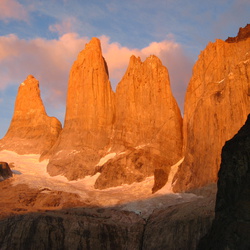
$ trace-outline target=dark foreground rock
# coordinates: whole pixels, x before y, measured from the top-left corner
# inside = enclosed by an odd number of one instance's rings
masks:
[[[0,182],[11,177],[12,177],[12,172],[8,164],[9,163],[4,162],[0,162]]]
[[[203,250],[208,249],[212,250],[213,249],[245,250],[250,249],[250,115],[249,115],[246,123],[234,137],[229,141],[227,141],[222,151],[222,160],[221,167],[219,172],[218,189],[215,214],[216,214],[211,230],[207,236],[201,241],[198,249]]]
[[[216,189],[214,185],[195,194],[201,197],[195,198],[187,202],[159,209],[155,209],[148,218],[132,211],[124,211],[121,207],[105,208],[86,208],[81,207],[77,208],[66,208],[59,210],[46,210],[40,205],[41,209],[34,212],[29,212],[29,204],[25,203],[22,207],[27,209],[27,212],[12,210],[9,216],[7,216],[7,211],[0,221],[0,250],[15,249],[23,250],[30,249],[73,249],[125,249],[129,250],[146,249],[196,249],[197,241],[207,233],[210,228],[214,215],[214,205]],[[9,209],[12,204],[8,204]]]
[[[11,217],[4,220],[0,221],[0,242],[1,250],[14,249],[24,250],[31,249],[72,249],[126,249],[133,250],[141,249],[141,241],[143,233],[144,221],[139,216],[134,213],[109,209],[85,209],[81,208],[79,209],[63,210],[59,212],[36,213]]]
[[[195,250],[200,239],[202,237],[207,233],[211,226],[214,216],[214,210],[216,189],[211,185],[200,190],[200,193],[196,193],[201,197],[200,199],[185,203],[172,206],[166,209],[155,210],[148,219],[144,234],[143,243],[143,249],[146,250],[166,249],[177,250],[182,249]]]

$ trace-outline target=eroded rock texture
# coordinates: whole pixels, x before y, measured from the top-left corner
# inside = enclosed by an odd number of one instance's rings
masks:
[[[47,169],[51,176],[62,174],[71,180],[94,173],[94,167],[98,162],[103,149],[109,142],[111,134],[114,115],[114,94],[109,83],[107,66],[102,54],[100,42],[97,38],[93,38],[79,54],[71,69],[68,87],[66,110],[65,124],[61,134],[56,144],[48,155],[43,157],[51,157]]]
[[[245,250],[250,249],[250,237],[249,239],[250,231],[250,114],[246,123],[234,137],[229,141],[227,141],[222,151],[222,160],[221,167],[219,172],[218,189],[215,212],[215,219],[210,232],[201,242],[199,248],[203,250],[208,249],[216,249]]]
[[[180,166],[174,189],[176,192],[206,185],[207,183],[216,182],[221,159],[221,150],[225,142],[231,138],[239,129],[243,125],[250,110],[250,38],[246,38],[234,43],[228,43],[217,39],[215,43],[209,43],[205,50],[201,52],[198,60],[193,69],[193,74],[188,87],[185,100],[185,109],[183,122],[184,148],[184,161]]]
[[[46,113],[43,103],[41,99],[40,94],[39,84],[38,80],[31,75],[29,75],[25,81],[20,85],[16,99],[14,111],[10,126],[4,138],[0,140],[0,150],[9,150],[14,151],[20,154],[41,154],[48,151],[54,144],[58,137],[61,130],[61,123],[54,117],[49,117]]]
[[[214,216],[214,210],[216,189],[212,185],[199,190],[201,196],[202,195],[200,199],[181,204],[174,205],[164,209],[156,209],[150,216],[147,221],[143,237],[143,250],[159,249],[166,249],[177,250],[182,249],[195,250],[201,238],[210,230]]]
[[[195,195],[186,202],[175,200],[174,204],[170,205],[166,203],[166,207],[157,208],[157,204],[151,215],[150,213],[142,215],[138,214],[138,211],[125,211],[119,206],[110,208],[104,207],[87,207],[77,194],[56,191],[47,189],[39,190],[31,189],[26,185],[22,184],[11,186],[11,179],[1,183],[1,187],[5,193],[0,193],[1,198],[0,203],[1,212],[0,217],[0,242],[1,250],[10,249],[128,249],[188,249],[192,250],[196,248],[197,243],[201,237],[205,235],[209,229],[214,216],[215,186],[207,187],[197,191],[198,198]],[[165,197],[170,203],[176,198]],[[13,204],[13,197],[18,201]],[[164,201],[164,197],[161,197],[161,201]],[[155,202],[151,200],[143,202]],[[72,208],[76,206],[82,206],[77,208]]]
[[[129,184],[135,181],[141,181],[154,174],[154,170],[158,168],[164,168],[169,169],[169,167],[179,161],[182,156],[182,119],[180,111],[171,91],[168,72],[159,59],[155,56],[150,56],[143,63],[139,57],[132,56],[126,73],[117,87],[116,94],[116,111],[114,129],[110,145],[110,152],[115,152],[119,155],[110,160],[100,168],[101,174],[96,183],[95,188],[105,188],[127,183]]]
[[[141,241],[143,232],[144,222],[139,216],[131,212],[118,211],[110,209],[88,209],[78,208],[80,209],[63,210],[59,212],[36,213],[6,218],[0,222],[0,240],[1,250],[14,249],[26,250],[27,249],[84,249],[88,250],[93,249],[129,249],[134,250],[141,249]]]

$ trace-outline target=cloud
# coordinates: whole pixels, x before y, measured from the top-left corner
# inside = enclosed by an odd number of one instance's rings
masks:
[[[28,22],[28,13],[24,6],[19,3],[18,1],[14,0],[1,0],[0,3],[0,19],[6,22],[10,20],[10,19],[14,19]]]
[[[69,17],[65,19],[60,23],[57,23],[49,26],[49,30],[52,32],[55,32],[59,34],[59,35],[63,35],[64,34],[73,32],[75,26],[77,21],[76,18],[72,17]]]
[[[12,34],[7,36],[0,37],[0,72],[1,76],[0,89],[4,89],[10,84],[14,84],[18,85],[25,79],[27,75],[32,74],[40,81],[41,87],[45,93],[44,94],[46,98],[46,102],[56,103],[65,102],[65,98],[68,78],[70,68],[79,51],[83,49],[85,44],[88,40],[87,38],[81,37],[74,33],[66,33],[58,39],[48,40],[40,38],[29,40],[19,39],[17,36]]]
[[[34,75],[40,82],[41,92],[46,108],[52,110],[65,105],[68,79],[70,69],[79,52],[83,49],[90,38],[82,37],[75,33],[66,33],[57,39],[49,40],[40,38],[29,40],[20,39],[16,35],[12,34],[0,37],[0,73],[1,77],[0,86],[0,90],[6,89],[10,85],[18,85],[30,74]],[[107,36],[101,36],[100,38],[102,45],[103,54],[107,62],[112,83],[113,89],[115,89],[116,85],[122,78],[127,68],[131,55],[140,56],[143,60],[148,56],[153,54],[159,57],[165,66],[169,69],[173,92],[181,105],[183,105],[184,93],[191,74],[192,61],[186,56],[180,45],[173,40],[167,40],[159,42],[154,42],[142,49],[124,47],[120,43],[111,42]]]

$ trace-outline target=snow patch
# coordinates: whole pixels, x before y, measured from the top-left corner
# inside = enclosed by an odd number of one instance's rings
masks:
[[[95,166],[102,166],[108,161],[116,156],[116,153],[110,153],[101,158],[97,165]]]
[[[172,189],[174,184],[175,183],[172,183],[174,177],[178,170],[179,165],[184,161],[184,157],[181,159],[180,159],[177,163],[172,166],[171,167],[170,174],[169,172],[168,180],[164,187],[156,192],[156,194],[164,194],[173,193]]]
[[[140,149],[149,145],[150,144],[141,144],[143,145],[139,145],[134,148],[136,149]]]
[[[217,82],[218,84],[224,82],[225,78]]]
[[[81,151],[73,150],[72,151],[68,153],[68,155],[75,154],[79,153]],[[59,152],[60,152],[60,151],[59,150]]]
[[[46,171],[48,160],[44,160],[43,162],[39,162],[40,155],[19,155],[14,152],[3,150],[5,151],[0,151],[0,160],[8,162],[13,162],[14,166],[11,170],[22,174],[15,174],[12,178],[12,185],[25,184],[42,192],[49,193],[52,191],[61,191],[78,194],[85,203],[95,206],[119,206],[120,209],[134,212],[146,219],[152,212],[155,208],[164,208],[169,206],[175,204],[195,199],[199,199],[197,195],[191,194],[176,194],[170,193],[172,186],[172,179],[183,159],[173,165],[171,169],[168,183],[159,191],[152,195],[152,188],[154,184],[154,176],[147,177],[143,182],[136,182],[130,185],[126,184],[120,186],[102,190],[98,190],[93,187],[100,174],[99,172],[93,176],[86,176],[85,178],[72,181],[68,181],[65,177],[60,175],[52,177]],[[103,157],[100,164],[104,164],[109,159],[115,157],[116,153],[111,153]]]
[[[245,64],[247,64],[250,60],[250,59],[248,59],[242,62]]]

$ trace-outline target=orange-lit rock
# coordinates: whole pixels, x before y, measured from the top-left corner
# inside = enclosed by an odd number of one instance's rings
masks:
[[[30,74],[25,81],[20,85],[17,96],[15,104],[14,112],[9,129],[4,137],[0,142],[0,150],[9,150],[14,151],[20,154],[28,154],[32,153],[37,154],[41,154],[49,150],[53,145],[57,139],[59,134],[61,130],[61,123],[54,117],[50,117],[47,115],[42,101],[40,96],[39,81]]]
[[[229,43],[221,40],[217,40],[213,43],[209,43],[205,50],[201,52],[198,60],[193,69],[193,74],[188,87],[185,100],[185,107],[183,124],[184,146],[184,153],[185,157],[184,162],[180,165],[174,190],[178,192],[184,190],[199,187],[217,180],[217,175],[221,160],[221,150],[225,142],[231,138],[239,129],[244,123],[250,111],[250,38],[244,37],[244,39],[233,43]]]
[[[116,94],[116,117],[113,134],[110,147],[110,152],[120,153],[124,151],[126,152],[112,159],[102,166],[100,175],[96,183],[95,187],[100,188],[104,188],[122,184],[123,183],[131,183],[135,181],[142,181],[148,176],[153,175],[155,168],[166,168],[169,172],[169,167],[179,161],[182,156],[182,119],[180,111],[171,91],[168,72],[159,59],[155,56],[150,56],[143,62],[138,58],[132,56],[126,73],[117,87]]]
[[[50,161],[48,165],[48,172],[52,175],[63,174],[69,179],[76,179],[93,173],[95,164],[99,161],[100,155],[102,150],[109,142],[111,134],[114,115],[114,94],[111,88],[108,76],[108,71],[107,66],[102,54],[100,42],[97,38],[93,38],[79,54],[71,69],[68,86],[67,100],[66,109],[65,124],[61,134],[56,144],[50,153]]]

